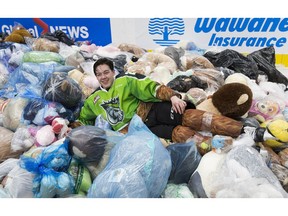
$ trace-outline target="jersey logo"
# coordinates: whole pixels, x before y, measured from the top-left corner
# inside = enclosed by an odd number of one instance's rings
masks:
[[[101,105],[105,110],[107,116],[107,120],[110,124],[115,125],[120,122],[123,121],[124,117],[123,109],[122,111],[120,108],[119,100],[118,96],[107,101],[103,101],[101,104]]]
[[[94,105],[95,105],[100,98],[100,96],[98,94],[94,99],[93,101]]]

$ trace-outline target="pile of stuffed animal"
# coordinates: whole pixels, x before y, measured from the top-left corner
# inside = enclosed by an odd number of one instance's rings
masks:
[[[109,198],[132,197],[154,198],[199,197],[288,197],[288,77],[278,70],[275,64],[275,51],[273,47],[266,47],[245,56],[233,50],[214,51],[204,50],[191,50],[189,44],[182,43],[174,46],[158,48],[150,52],[134,44],[123,43],[117,46],[109,45],[103,47],[92,43],[77,43],[51,39],[52,32],[35,39],[22,25],[16,24],[10,35],[6,35],[1,42],[0,55],[0,197],[21,198],[105,197]],[[136,114],[126,135],[111,130],[103,119],[97,119],[95,126],[71,127],[77,118],[83,102],[99,85],[93,72],[93,63],[102,56],[112,60],[118,73],[141,73],[162,84],[168,86],[181,94],[183,98],[193,104],[195,108],[185,110],[181,124],[174,128],[171,140],[161,139],[153,134]]]

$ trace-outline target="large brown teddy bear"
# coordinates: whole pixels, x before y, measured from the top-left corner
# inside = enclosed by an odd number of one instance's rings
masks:
[[[211,97],[199,104],[196,108],[200,110],[211,112],[215,114],[226,116],[232,118],[237,118],[241,117],[247,113],[251,107],[252,103],[253,94],[251,90],[247,85],[240,83],[228,83],[220,87]]]
[[[236,138],[243,132],[243,123],[237,120],[249,111],[252,103],[252,99],[253,95],[251,89],[246,85],[239,83],[229,83],[220,87],[212,96],[196,106],[196,109],[188,109],[183,113],[182,124],[175,127],[172,133],[172,142],[182,143],[192,138],[196,143],[198,149],[202,155],[206,153],[201,145],[211,138],[203,136],[198,132],[208,132],[213,134],[211,135],[221,135]]]

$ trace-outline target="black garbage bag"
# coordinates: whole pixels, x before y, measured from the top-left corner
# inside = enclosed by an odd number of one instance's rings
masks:
[[[239,73],[241,73],[252,79],[256,80],[259,74],[257,63],[252,60],[251,59],[251,58],[246,57],[240,53],[234,50],[228,49],[227,49],[218,53],[212,52],[210,51],[204,54],[203,56],[207,58],[214,66],[215,67],[225,67]]]
[[[29,98],[27,105],[24,108],[22,116],[22,120],[26,123],[24,124],[29,124],[42,125],[51,124],[54,118],[57,117],[61,117],[68,120],[69,122],[75,120],[78,115],[73,113],[73,111],[66,108],[61,104],[56,102],[51,102],[46,100],[42,98],[31,98],[27,97]]]
[[[1,32],[0,35],[0,41],[1,43],[4,42],[5,39],[8,35],[9,34],[5,32]]]
[[[194,88],[195,87],[200,88],[204,90],[207,88],[208,88],[208,84],[198,77],[193,75],[189,76],[184,75],[180,75],[178,76],[169,82],[168,81],[167,86],[174,90],[186,93],[190,88]]]
[[[185,54],[185,50],[184,49],[180,47],[181,48],[177,48],[175,47],[170,46],[166,48],[165,47],[164,54],[168,56],[174,60],[178,68],[181,69],[181,63],[180,58]]]
[[[196,169],[198,166],[202,157],[199,153],[195,144],[193,141],[189,141],[191,142],[183,143],[178,143],[171,145],[167,146],[167,150],[168,150],[171,156],[172,164],[172,169],[169,178],[168,183],[172,183],[177,184],[187,183],[188,184],[190,177]]]
[[[224,80],[229,76],[235,73],[235,71],[225,67],[216,67],[215,69],[221,72],[223,75]]]
[[[89,125],[85,125],[73,129],[68,133],[66,139],[68,139],[68,151],[70,155],[84,165],[90,162],[94,162],[97,164],[100,162],[103,155],[105,151],[105,148],[108,142],[106,138],[107,138],[105,130],[102,129],[98,127]]]
[[[52,33],[48,32],[44,34],[41,35],[40,38],[45,38],[52,41],[57,41],[62,42],[68,45],[69,46],[70,46],[75,44],[73,40],[68,37],[64,32],[60,30],[57,30]]]
[[[107,57],[105,56],[105,58],[109,59],[109,60],[113,61],[115,69],[121,74],[125,73],[124,68],[125,64],[127,64],[127,55],[124,54],[120,54],[114,57],[115,58]],[[96,61],[99,59],[104,57],[97,54],[94,54],[93,56],[93,60]]]
[[[126,65],[127,61],[127,56],[123,54],[121,54],[117,55],[114,59],[110,59],[114,62],[115,67],[118,71],[118,72],[122,74],[122,73],[126,72],[124,70],[124,65]]]
[[[81,89],[79,85],[74,80],[69,77],[67,73],[63,72],[54,72],[47,80],[44,86],[43,93],[43,95],[44,99],[55,102],[61,103],[65,108],[72,109],[78,106],[82,101],[84,97]]]
[[[281,83],[285,84],[287,87],[288,83],[288,78],[275,68],[275,50],[273,46],[271,46],[256,51],[251,53],[252,54],[247,55],[248,58],[256,62],[258,66],[258,69],[262,71],[267,75],[268,81],[272,82]]]

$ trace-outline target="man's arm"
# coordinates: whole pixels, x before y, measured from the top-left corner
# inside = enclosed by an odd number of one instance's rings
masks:
[[[81,109],[80,114],[77,120],[79,122],[83,125],[93,125],[95,124],[95,120],[97,116],[95,114],[91,109],[89,105],[89,103],[87,99],[84,103],[83,107]]]
[[[161,100],[166,101],[170,101],[170,100],[172,96],[176,96],[181,99],[181,94],[175,92],[175,91],[168,87],[164,85],[159,85],[157,88],[156,93],[156,97]]]
[[[183,114],[187,105],[185,101],[183,100],[182,99],[181,94],[180,94],[176,92],[170,88],[164,85],[160,85],[157,89],[156,96],[157,98],[162,100],[165,101],[171,101],[173,110],[177,113],[182,114]]]

